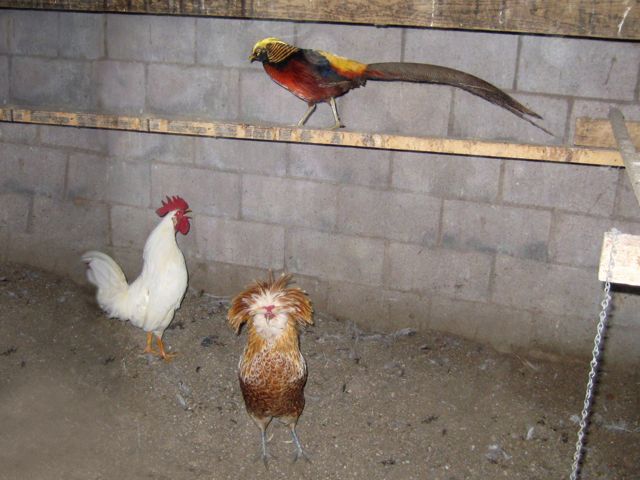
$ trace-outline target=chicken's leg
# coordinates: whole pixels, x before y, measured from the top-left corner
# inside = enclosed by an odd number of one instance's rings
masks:
[[[156,355],[159,353],[153,349],[152,346],[152,340],[153,336],[152,332],[147,332],[146,343],[146,347],[143,352],[144,353],[150,353]]]
[[[267,443],[266,430],[272,419],[272,417],[260,418],[250,414],[251,417],[260,429],[261,435],[261,458],[266,468],[268,468],[268,459],[271,458],[276,458],[269,454],[267,450]]]
[[[164,344],[162,341],[161,337],[157,336],[156,337],[159,350],[159,356],[165,360],[166,361],[170,361],[178,354],[176,353],[170,353],[166,352],[164,348]]]
[[[291,431],[292,437],[297,449],[293,461],[295,462],[302,457],[308,462],[310,462],[310,460],[306,454],[300,442],[295,429],[295,422],[289,425]]]

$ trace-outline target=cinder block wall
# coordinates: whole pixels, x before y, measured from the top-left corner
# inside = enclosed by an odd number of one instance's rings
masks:
[[[228,296],[269,269],[293,271],[319,309],[373,329],[392,330],[408,326],[452,332],[508,350],[587,357],[590,353],[601,292],[596,270],[603,232],[612,227],[640,235],[640,211],[623,170],[536,162],[170,136],[0,123],[0,258],[44,267],[84,280],[79,255],[87,248],[101,248],[113,254],[131,277],[139,272],[143,242],[157,220],[154,209],[165,194],[183,194],[195,212],[193,230],[179,241],[187,257],[193,287]],[[128,114],[146,113],[253,122],[296,123],[307,106],[271,82],[259,66],[246,61],[254,42],[275,35],[297,44],[328,50],[366,62],[403,60],[443,64],[472,72],[508,91],[544,116],[544,125],[558,135],[554,139],[508,113],[462,91],[447,87],[373,82],[338,101],[344,123],[354,130],[563,144],[569,139],[576,116],[606,117],[610,104],[620,107],[629,119],[640,120],[638,89],[640,50],[637,43],[486,33],[179,17],[66,13],[0,10],[0,100],[1,104]],[[639,296],[630,292],[616,294],[607,352],[609,360],[636,363],[640,360]],[[309,124],[321,127],[331,123],[330,108],[321,105]]]

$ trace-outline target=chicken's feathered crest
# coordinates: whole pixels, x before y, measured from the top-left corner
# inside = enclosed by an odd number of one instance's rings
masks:
[[[290,322],[294,328],[301,326],[313,324],[312,314],[313,310],[307,295],[303,290],[297,287],[287,287],[292,278],[291,274],[283,274],[276,280],[271,272],[267,281],[255,281],[233,299],[227,317],[230,325],[238,334],[244,323],[249,322],[252,316],[251,306],[263,296],[271,296],[279,300],[282,308],[288,309]]]

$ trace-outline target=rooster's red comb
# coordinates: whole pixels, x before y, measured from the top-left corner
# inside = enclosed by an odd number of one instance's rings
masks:
[[[162,200],[162,206],[155,211],[161,217],[165,216],[168,213],[175,210],[185,210],[189,209],[189,206],[185,200],[178,195],[171,197],[167,196],[166,201]]]

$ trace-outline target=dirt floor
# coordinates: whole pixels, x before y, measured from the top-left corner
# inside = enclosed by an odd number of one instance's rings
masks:
[[[274,455],[267,471],[259,459],[259,432],[245,412],[236,376],[236,365],[245,342],[225,325],[226,300],[190,291],[164,339],[179,356],[170,364],[142,354],[145,334],[128,323],[106,318],[98,309],[91,288],[39,270],[0,263],[0,479],[225,479],[246,478],[375,479],[560,479],[569,477],[588,366],[582,363],[547,363],[504,354],[451,336],[400,330],[393,336],[360,331],[353,324],[317,315],[316,324],[302,335],[301,344],[308,363],[307,405],[297,430],[311,460],[292,463],[294,448],[285,426],[275,423],[270,427],[269,451]],[[639,377],[605,369],[597,396],[582,479],[632,479],[640,476]]]

